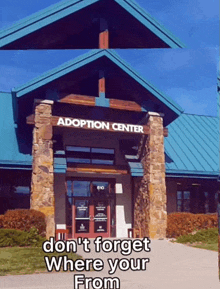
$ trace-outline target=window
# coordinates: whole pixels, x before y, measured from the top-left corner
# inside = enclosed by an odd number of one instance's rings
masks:
[[[25,195],[30,195],[30,188],[27,186],[14,186],[14,191],[16,194]]]
[[[177,211],[180,212],[189,212],[190,210],[190,191],[177,191]]]
[[[69,203],[72,204],[72,198],[77,197],[83,198],[92,197],[106,197],[113,196],[114,190],[113,191],[114,186],[113,184],[107,181],[87,181],[81,180],[83,181],[74,180],[70,180],[70,179],[66,181],[67,187],[67,195]]]
[[[86,164],[90,164],[109,165],[114,165],[114,160],[115,156],[114,149],[98,148],[83,147],[67,146],[66,149],[67,162],[69,166],[70,165],[75,163]]]
[[[30,207],[30,190],[31,176],[31,172],[27,171],[11,170],[0,170],[0,214],[4,214],[7,210],[16,209],[29,209]]]
[[[201,212],[206,213],[213,213],[217,211],[218,197],[218,193],[214,193],[212,190],[208,191],[208,190],[203,192],[203,196],[201,200],[202,202],[202,208]]]

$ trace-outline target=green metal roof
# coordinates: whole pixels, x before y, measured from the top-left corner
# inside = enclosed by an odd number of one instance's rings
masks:
[[[7,48],[7,45],[12,45],[11,49],[16,49],[16,47],[13,47],[13,42],[22,40],[21,39],[62,19],[77,12],[93,5],[100,2],[102,5],[107,3],[111,5],[117,3],[127,14],[131,16],[135,19],[148,30],[150,31],[164,43],[168,47],[175,48],[179,47],[181,48],[185,47],[183,43],[178,39],[169,31],[160,24],[148,13],[141,8],[138,4],[133,1],[129,0],[67,0],[58,3],[49,7],[22,20],[16,23],[10,27],[5,29],[0,32],[0,48]],[[30,42],[29,44],[31,49],[36,49],[40,47],[32,47]],[[28,47],[19,47],[19,49],[28,49]],[[55,48],[52,45],[46,49],[51,49]],[[19,42],[15,45],[18,47]],[[138,47],[134,46],[133,48]]]
[[[18,137],[17,131],[17,127],[14,122],[13,112],[13,108],[12,93],[6,93],[0,92],[0,137],[1,135],[0,142],[0,167],[8,168],[22,168],[20,169],[31,168],[32,164],[32,158],[30,153],[21,153],[20,148],[23,144],[22,138]],[[24,151],[27,149],[23,147]]]
[[[166,176],[173,177],[212,178],[216,179],[219,175],[219,144],[218,121],[217,117],[186,114],[184,113],[175,120],[168,126],[169,136],[165,138],[165,154]],[[131,173],[132,176],[143,176],[143,168],[141,163],[136,156],[126,156]]]
[[[182,115],[169,125],[168,124],[169,136],[165,140],[166,166],[166,175],[176,175],[219,176],[219,144],[218,121],[218,117],[183,114]]]

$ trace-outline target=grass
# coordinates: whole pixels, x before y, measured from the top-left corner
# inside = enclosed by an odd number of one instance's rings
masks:
[[[177,238],[176,242],[186,244],[194,247],[211,250],[216,251],[218,251],[218,229],[216,228],[210,228],[212,229],[201,230],[195,233],[181,236]]]
[[[25,274],[40,273],[47,272],[46,266],[44,260],[44,256],[49,254],[44,253],[41,247],[34,248],[32,247],[7,247],[3,248],[0,248],[0,276]],[[76,254],[72,253],[62,253],[64,254],[53,253],[52,256],[61,256],[66,255],[73,260],[80,259],[78,258],[82,258]]]

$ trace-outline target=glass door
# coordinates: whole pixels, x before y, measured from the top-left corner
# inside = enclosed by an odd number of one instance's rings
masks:
[[[90,223],[90,215],[89,208],[90,208],[89,204],[89,200],[77,199],[75,201],[74,207],[75,205],[75,233],[83,234],[87,234],[89,233]]]
[[[110,212],[109,199],[111,194],[110,193],[110,186],[108,182],[104,182],[96,181],[97,182],[92,182],[92,192],[93,196],[94,222],[94,234],[100,235],[104,237],[105,235],[106,237],[110,236]]]
[[[109,205],[114,206],[114,187],[112,183],[104,181],[91,181],[67,180],[67,193],[68,203],[69,207],[72,206],[72,215],[70,216],[70,211],[66,211],[69,216],[69,223],[72,222],[72,237],[76,238],[79,237],[83,237],[94,238],[98,236],[107,237],[111,237],[111,224],[114,217],[110,212],[112,211]]]

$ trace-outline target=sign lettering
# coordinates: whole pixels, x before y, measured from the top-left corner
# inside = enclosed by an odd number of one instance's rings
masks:
[[[120,123],[113,123],[102,121],[87,120],[81,119],[77,119],[65,118],[59,117],[57,124],[57,126],[64,126],[69,127],[84,128],[102,130],[120,131],[123,132],[142,133],[144,133],[143,126],[141,125],[126,124]]]

